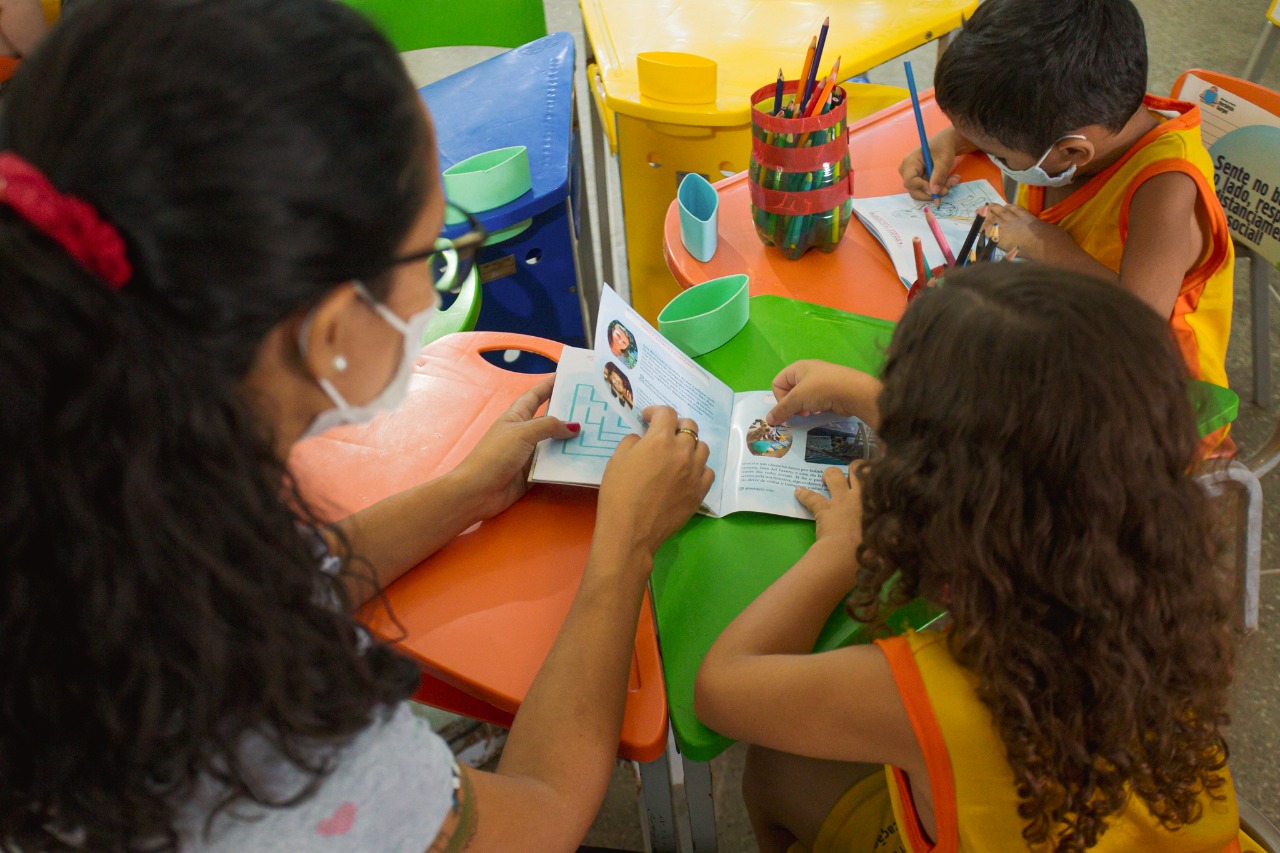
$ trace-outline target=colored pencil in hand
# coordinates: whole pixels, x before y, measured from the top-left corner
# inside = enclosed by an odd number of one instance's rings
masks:
[[[911,61],[904,61],[908,86],[917,126],[926,174],[926,180],[931,186],[934,167],[921,109]],[[938,202],[939,197],[935,192],[932,196],[934,201]]]
[[[924,209],[925,219],[931,231],[943,254],[946,263],[949,267],[955,264],[955,258],[948,244],[937,220],[932,211],[926,206]]]
[[[958,255],[962,263],[967,263],[976,240],[985,221],[987,208],[985,205],[977,210],[977,214]]]

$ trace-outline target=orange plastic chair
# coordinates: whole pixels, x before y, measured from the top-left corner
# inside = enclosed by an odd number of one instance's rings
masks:
[[[582,577],[595,522],[596,492],[578,488],[534,486],[523,499],[499,516],[468,531],[386,589],[387,609],[373,602],[359,614],[376,634],[394,642],[421,665],[425,674],[419,697],[445,710],[508,726],[559,630]],[[452,469],[468,454],[491,423],[522,393],[544,377],[505,371],[488,363],[480,353],[517,349],[557,360],[562,344],[516,334],[487,332],[448,335],[424,348],[415,367],[408,401],[396,412],[362,426],[342,428],[298,444],[289,461],[301,489],[323,519],[335,520]],[[652,761],[664,753],[668,725],[667,706],[651,605],[646,595],[638,627],[619,754],[641,762]]]

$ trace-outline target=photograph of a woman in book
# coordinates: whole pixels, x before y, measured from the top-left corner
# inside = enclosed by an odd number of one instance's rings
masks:
[[[635,337],[620,321],[614,320],[608,325],[608,337],[612,354],[625,363],[628,368],[634,368],[638,360],[638,349]]]
[[[607,363],[604,368],[603,375],[610,388],[611,394],[626,407],[631,409],[634,405],[634,393],[630,382],[626,375],[613,363]]]

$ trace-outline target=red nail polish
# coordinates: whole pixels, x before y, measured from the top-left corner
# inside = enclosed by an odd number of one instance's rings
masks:
[[[576,422],[566,423],[565,425],[568,430],[573,433],[578,433],[581,429],[581,424]]]

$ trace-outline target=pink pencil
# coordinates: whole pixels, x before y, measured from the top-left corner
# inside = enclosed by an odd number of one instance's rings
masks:
[[[930,209],[926,206],[924,209],[925,218],[943,254],[947,265],[950,266],[955,264],[955,258],[941,230],[940,225]]]

